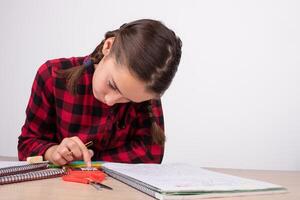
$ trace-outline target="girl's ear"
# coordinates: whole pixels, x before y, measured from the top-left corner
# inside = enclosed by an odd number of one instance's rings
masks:
[[[107,56],[110,52],[110,50],[113,44],[115,37],[109,37],[111,38],[107,38],[104,43],[103,45],[102,52],[104,56]]]

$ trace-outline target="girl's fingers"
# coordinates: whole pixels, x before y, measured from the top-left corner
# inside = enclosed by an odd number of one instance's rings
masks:
[[[92,158],[94,154],[94,151],[92,149],[88,149],[88,150],[90,154],[91,159]]]
[[[69,151],[67,154],[67,156],[73,155],[71,156],[76,160],[82,159],[83,155],[79,146],[74,140],[71,139],[70,138],[66,144],[66,146]]]
[[[78,144],[79,147],[81,151],[83,158],[83,159],[85,162],[87,166],[87,167],[91,167],[91,153],[90,155],[89,151],[82,141],[76,136],[74,137],[71,138],[71,139]]]
[[[81,140],[76,136],[75,137],[69,138],[64,138],[61,143],[60,143],[52,154],[52,162],[55,164],[60,165],[64,165],[72,161],[82,159],[86,162],[87,166],[87,167],[91,167],[91,158],[93,155],[93,151],[88,149],[87,148]]]
[[[54,164],[59,165],[64,165],[68,163],[68,161],[62,157],[62,156],[58,151],[58,147],[52,154],[52,159],[51,159]]]
[[[59,153],[61,156],[63,158],[69,162],[70,162],[74,160],[74,156],[72,151],[70,151],[70,149],[65,146],[64,146],[60,149]]]
[[[74,159],[72,153],[70,153],[71,151],[67,148],[66,143],[62,143],[58,146],[57,150],[57,153],[60,155],[57,157],[60,161],[61,159],[66,161],[69,162],[73,161]],[[58,157],[60,156],[61,158]]]
[[[55,162],[61,164],[59,165],[64,165],[68,163],[69,162],[73,161],[75,156],[73,152],[77,152],[76,148],[77,144],[74,142],[69,138],[64,138],[61,143],[60,143],[56,149],[55,154],[53,157]],[[79,153],[75,153],[77,154]]]

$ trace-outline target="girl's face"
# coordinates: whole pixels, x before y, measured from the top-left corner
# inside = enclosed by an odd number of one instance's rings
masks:
[[[99,63],[94,65],[95,69],[92,82],[93,93],[96,99],[110,106],[119,103],[125,103],[130,101],[135,102],[140,102],[152,99],[156,97],[154,94],[149,92],[145,90],[145,83],[141,81],[136,78],[131,74],[126,66],[121,66],[117,64],[113,56],[109,55],[109,52],[114,38],[108,38],[105,42],[103,46],[103,51],[104,56]]]

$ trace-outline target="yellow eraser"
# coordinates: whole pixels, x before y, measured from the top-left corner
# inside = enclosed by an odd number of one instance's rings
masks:
[[[38,163],[42,163],[43,161],[43,157],[41,156],[34,156],[32,157],[27,157],[27,162],[30,164]]]

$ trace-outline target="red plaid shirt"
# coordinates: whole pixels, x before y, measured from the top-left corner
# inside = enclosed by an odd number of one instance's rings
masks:
[[[74,57],[69,59],[63,58],[48,61],[40,67],[37,73],[33,84],[30,99],[26,111],[26,118],[18,143],[18,155],[20,160],[25,160],[27,156],[43,155],[48,148],[53,145],[58,144],[66,137],[78,136],[83,142],[93,141],[94,145],[90,148],[94,150],[93,160],[97,160],[132,163],[159,163],[162,161],[164,150],[163,146],[153,143],[150,130],[151,124],[148,110],[151,105],[155,120],[159,124],[162,129],[164,125],[162,109],[160,100],[147,101],[140,103],[129,102],[129,103],[116,104],[110,107],[99,101],[93,96],[92,89],[92,79],[94,68],[93,64],[87,65],[78,85],[78,95],[72,96],[65,86],[65,80],[57,77],[56,72],[59,69],[65,69],[83,64],[84,60],[88,57]]]

